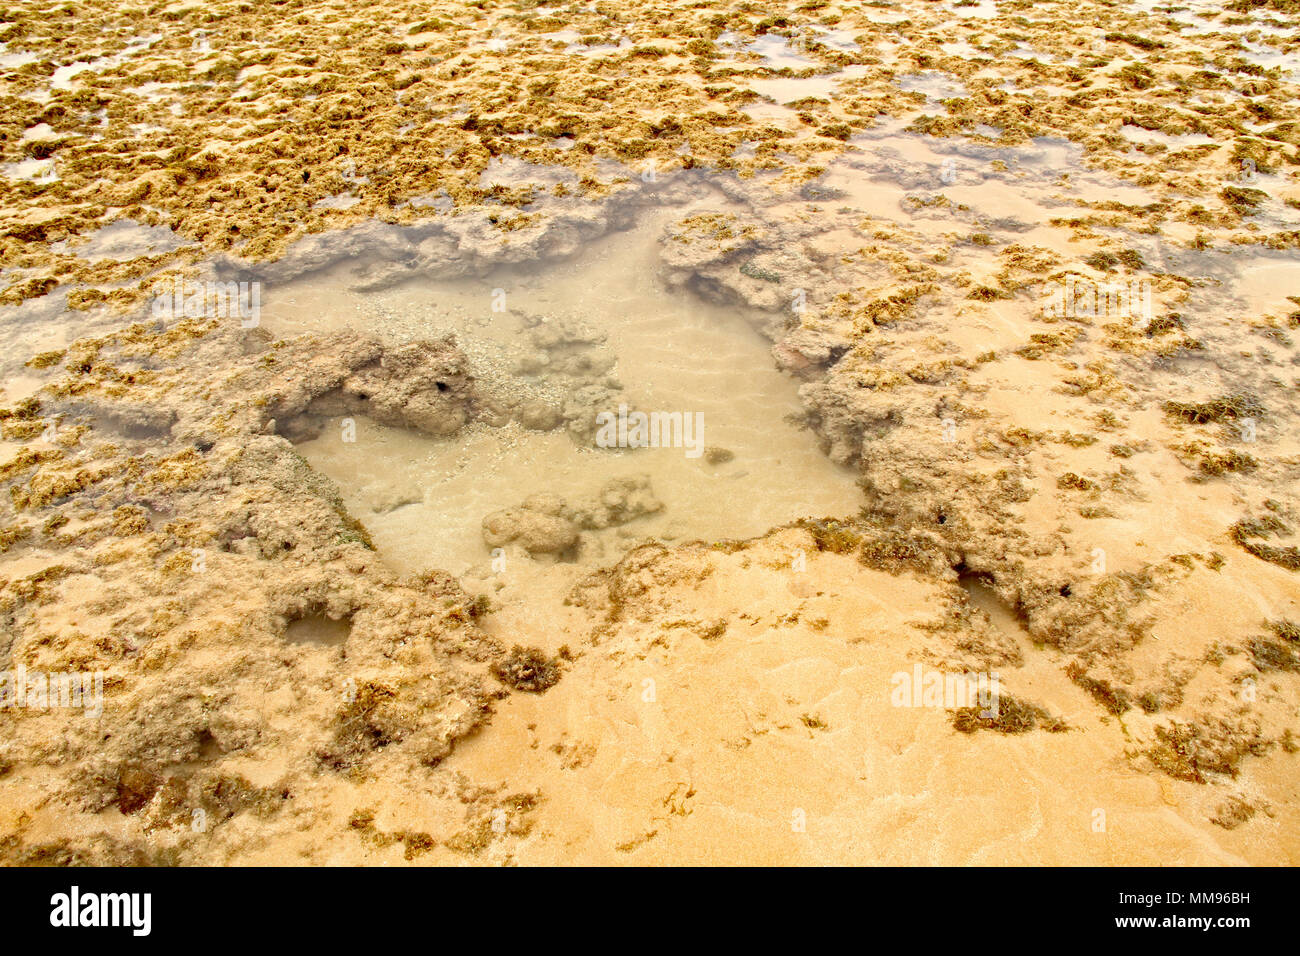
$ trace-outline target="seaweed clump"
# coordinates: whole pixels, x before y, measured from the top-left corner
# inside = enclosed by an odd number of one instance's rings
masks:
[[[339,716],[334,739],[331,744],[317,753],[317,760],[322,767],[344,773],[357,771],[365,757],[373,751],[387,746],[399,738],[389,708],[398,695],[394,690],[378,682],[368,681],[361,684],[349,698]]]
[[[1125,689],[1115,687],[1107,681],[1089,676],[1079,662],[1073,662],[1066,668],[1066,674],[1070,680],[1087,692],[1109,712],[1120,717],[1132,707],[1131,696]]]
[[[1223,189],[1220,194],[1222,198],[1238,212],[1243,213],[1253,210],[1269,197],[1266,193],[1260,190],[1247,187],[1229,186]]]
[[[1132,270],[1137,270],[1145,267],[1145,262],[1140,252],[1132,249],[1122,249],[1117,253],[1101,250],[1085,258],[1085,263],[1098,271],[1113,272],[1117,266],[1121,264]]]
[[[779,274],[769,269],[757,265],[752,261],[748,261],[740,266],[740,272],[748,277],[753,278],[757,280],[777,283],[781,282]]]
[[[997,713],[993,716],[985,716],[985,707],[975,706],[957,709],[952,713],[952,726],[958,731],[969,734],[981,729],[994,731],[1005,734],[1020,734],[1028,732],[1038,727],[1052,733],[1064,732],[1068,727],[1063,720],[1053,716],[1042,707],[1007,695],[1001,695],[998,699]]]
[[[558,682],[561,672],[557,661],[548,657],[537,648],[525,648],[516,644],[507,658],[493,666],[492,672],[497,679],[517,690],[538,693],[546,690]]]
[[[1258,461],[1251,455],[1240,452],[1235,449],[1230,449],[1223,452],[1208,452],[1200,460],[1198,465],[1201,476],[1210,477],[1230,472],[1237,473],[1253,471],[1258,467]]]
[[[1263,408],[1256,400],[1246,396],[1237,395],[1220,397],[1204,403],[1190,403],[1167,401],[1163,407],[1166,413],[1189,424],[1221,423],[1248,418],[1258,418],[1263,416]]]
[[[1165,48],[1166,44],[1160,41],[1132,33],[1110,32],[1105,35],[1105,40],[1113,42],[1122,42],[1147,51]]]
[[[1271,640],[1264,638],[1257,638],[1250,641],[1247,646],[1256,668],[1261,671],[1275,670],[1292,671],[1300,671],[1300,626],[1290,621],[1283,620],[1270,623],[1270,628],[1279,640]]]
[[[1159,726],[1155,728],[1157,744],[1145,752],[1158,769],[1176,779],[1203,784],[1207,782],[1206,773],[1214,773],[1236,778],[1240,761],[1247,754],[1259,756],[1266,752],[1269,746],[1268,742],[1255,737],[1245,739],[1234,735],[1214,734],[1198,725],[1174,723],[1167,727]]]
[[[826,519],[802,519],[797,522],[797,526],[809,532],[818,551],[827,551],[838,554],[843,554],[855,551],[862,545],[863,539],[861,532],[848,523],[830,518]]]
[[[1266,543],[1266,539],[1275,533],[1285,535],[1290,533],[1291,529],[1273,514],[1260,519],[1250,518],[1242,519],[1230,527],[1229,534],[1233,541],[1249,554],[1292,571],[1300,570],[1300,548],[1293,546],[1282,546]]]
[[[1270,627],[1279,638],[1293,644],[1300,645],[1300,626],[1293,622],[1286,620],[1281,620],[1270,623]]]

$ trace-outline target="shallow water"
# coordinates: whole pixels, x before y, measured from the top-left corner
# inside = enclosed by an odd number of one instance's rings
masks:
[[[919,92],[925,94],[928,100],[935,102],[967,95],[966,86],[954,77],[939,71],[925,71],[918,73],[902,75],[897,80],[899,87],[908,92]]]
[[[503,267],[473,280],[446,281],[427,275],[377,293],[348,291],[353,278],[349,265],[266,289],[261,320],[275,335],[352,327],[397,340],[454,332],[482,375],[508,370],[528,351],[526,316],[578,319],[606,336],[627,405],[644,410],[701,414],[704,445],[724,449],[733,457],[714,463],[683,448],[605,449],[582,447],[565,432],[479,425],[449,439],[435,439],[358,420],[355,442],[344,442],[340,423],[298,448],[313,466],[337,482],[351,511],[368,527],[384,560],[399,571],[485,569],[493,556],[480,531],[484,516],[542,492],[557,493],[574,504],[591,500],[611,478],[646,476],[663,510],[615,528],[584,533],[577,561],[584,565],[614,561],[634,541],[648,537],[670,540],[747,537],[806,515],[852,515],[860,505],[853,473],[827,460],[811,432],[785,419],[800,412],[796,382],[777,370],[766,339],[736,311],[665,290],[658,281],[656,248],[663,215],[654,215],[634,229],[590,244],[578,260],[542,270]],[[492,312],[493,292],[503,290],[509,312]]]
[[[51,247],[56,252],[71,252],[83,258],[93,260],[110,259],[122,261],[140,256],[160,254],[173,251],[187,244],[185,239],[167,226],[148,226],[129,219],[119,219],[75,242],[63,241],[53,243]]]
[[[816,75],[808,77],[785,77],[769,79],[752,79],[747,81],[747,86],[755,92],[780,104],[784,104],[811,97],[825,99],[832,98],[842,81],[859,78],[867,74],[867,67],[854,65],[834,73]],[[793,110],[785,110],[772,114],[772,118],[787,119],[796,115]],[[756,111],[750,106],[743,110],[756,118],[760,118],[761,111]]]
[[[440,278],[433,266],[396,286],[361,292],[372,272],[360,254],[320,272],[266,285],[261,321],[275,335],[354,328],[396,341],[454,333],[480,379],[511,375],[531,348],[528,329],[540,316],[555,322],[576,318],[603,335],[629,407],[702,414],[705,445],[723,449],[733,457],[713,464],[680,448],[615,450],[582,447],[565,432],[478,424],[450,439],[436,439],[358,419],[355,441],[345,441],[342,422],[330,422],[319,436],[298,446],[310,463],[337,483],[351,512],[367,526],[385,563],[405,574],[438,567],[471,579],[491,577],[493,553],[481,534],[483,517],[539,493],[557,493],[573,506],[592,500],[611,479],[645,477],[664,508],[617,527],[584,532],[574,560],[580,568],[612,563],[637,541],[744,538],[805,516],[851,516],[861,504],[853,473],[828,461],[813,434],[786,418],[799,415],[798,383],[776,369],[766,340],[754,327],[766,319],[665,289],[659,280],[657,246],[663,226],[691,212],[691,205],[645,211],[633,229],[581,244],[574,258],[553,264],[502,265],[474,278]],[[902,200],[914,191],[943,192],[979,216],[1017,217],[1021,228],[1050,231],[1044,222],[1073,201],[1147,196],[1135,187],[1125,196],[1108,177],[1088,174],[1070,144],[1045,140],[1014,150],[959,141],[934,141],[889,126],[858,139],[860,152],[836,163],[819,184],[840,192],[843,202],[926,233],[954,229],[953,211],[932,220],[909,212]],[[550,184],[553,172],[512,161],[493,164],[483,181]],[[720,197],[702,186],[697,205],[715,208]],[[1058,181],[1063,168],[1076,174],[1068,187]],[[520,557],[531,565],[550,565],[554,559]]]
[[[1067,232],[1048,226],[1050,220],[1093,203],[1118,202],[1144,206],[1157,198],[1149,191],[1085,166],[1080,148],[1064,140],[1042,138],[1018,147],[1001,147],[991,142],[959,138],[939,139],[906,131],[899,121],[887,121],[853,139],[855,150],[836,162],[818,182],[829,189],[840,191],[848,202],[875,217],[907,224],[928,233],[947,233],[956,228],[968,233],[973,227],[994,233],[1005,231],[1068,255],[1073,255]],[[903,201],[910,196],[935,196],[939,193],[951,201],[951,205],[916,211],[907,210]],[[988,128],[975,131],[989,138],[998,131]]]

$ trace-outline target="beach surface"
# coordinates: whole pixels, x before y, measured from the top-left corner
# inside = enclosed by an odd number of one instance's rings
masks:
[[[647,865],[1293,865],[1300,861],[1300,141],[1300,10],[1293,0],[1032,3],[1009,0],[638,4],[240,2],[12,5],[0,19],[0,861],[8,865]]]

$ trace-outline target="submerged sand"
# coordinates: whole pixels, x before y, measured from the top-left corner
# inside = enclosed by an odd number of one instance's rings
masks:
[[[413,4],[373,11],[343,4],[74,5],[1,23],[0,291],[0,670],[101,675],[104,712],[28,704],[0,708],[0,855],[18,863],[537,863],[1268,864],[1299,858],[1300,586],[1295,330],[1300,327],[1297,14],[1286,1],[1223,6],[904,2],[883,4]],[[597,414],[620,407],[703,415],[700,449],[597,447]],[[257,283],[259,316],[159,314],[155,290],[177,280]],[[997,674],[998,716],[925,690],[925,680]]]

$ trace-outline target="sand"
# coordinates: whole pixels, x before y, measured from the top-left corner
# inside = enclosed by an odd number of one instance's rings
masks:
[[[1300,517],[1296,334],[1300,324],[1297,13],[1286,0],[1238,7],[944,2],[748,4],[652,5],[222,3],[11,10],[0,28],[0,483],[0,671],[99,675],[100,706],[0,705],[0,861],[22,864],[941,864],[1266,865],[1300,860]],[[700,447],[602,448],[599,415],[620,409],[701,415]],[[182,282],[255,288],[255,311],[167,313],[156,296]],[[995,680],[997,712],[959,691]]]

